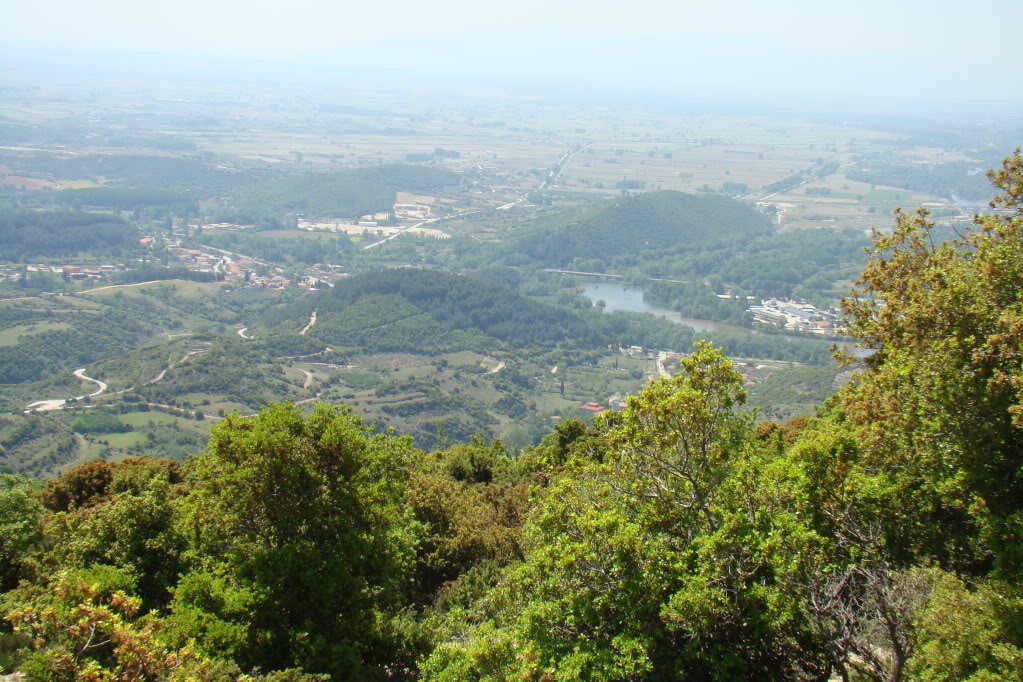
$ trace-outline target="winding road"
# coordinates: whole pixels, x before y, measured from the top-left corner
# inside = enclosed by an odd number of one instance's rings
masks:
[[[664,351],[658,351],[656,362],[656,367],[659,377],[664,378],[669,378],[673,375],[665,368],[664,364],[667,358],[667,353]]]
[[[86,397],[92,397],[97,396],[103,393],[107,390],[107,384],[103,382],[85,375],[85,368],[80,368],[71,373],[81,381],[87,381],[95,383],[98,387],[96,391],[87,395],[83,395],[68,399],[54,399],[40,400],[29,403],[22,412],[25,414],[36,412],[42,412],[63,409],[69,400],[77,401],[82,400]]]
[[[32,412],[41,412],[64,409],[69,401],[79,401],[84,399],[86,394],[68,399],[56,399],[40,400],[29,403],[22,412],[27,415]],[[99,388],[94,392],[87,395],[91,398],[103,393],[108,389],[108,384],[84,374],[86,368],[80,368],[71,373],[78,379],[95,383]],[[171,363],[152,379],[143,385],[149,385],[157,383],[164,378],[168,370],[182,363],[190,357],[199,354],[203,350],[194,350],[185,354],[179,361]],[[130,387],[113,393],[112,395],[120,395],[135,390],[136,387]]]
[[[99,387],[98,390],[92,393],[88,394],[89,397],[93,397],[101,394],[106,391],[107,387],[106,383],[96,379],[89,377],[84,374],[85,368],[81,368],[74,371],[72,374],[81,380],[95,383]],[[80,396],[79,399],[86,397],[84,396]]]

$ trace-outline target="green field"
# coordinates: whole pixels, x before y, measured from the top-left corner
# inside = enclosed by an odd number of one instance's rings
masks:
[[[19,325],[2,330],[0,330],[0,347],[17,345],[20,337],[30,336],[48,331],[69,329],[71,327],[67,323],[55,322],[39,322],[34,324]]]

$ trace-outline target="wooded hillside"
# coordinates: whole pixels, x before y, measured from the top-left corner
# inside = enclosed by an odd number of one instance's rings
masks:
[[[771,231],[771,224],[765,216],[741,202],[715,195],[700,196],[674,191],[658,191],[598,203],[564,211],[543,219],[535,230],[520,241],[517,248],[538,261],[557,266],[567,265],[576,257],[606,259],[625,253],[655,252],[684,244],[710,243],[737,236],[762,234]]]

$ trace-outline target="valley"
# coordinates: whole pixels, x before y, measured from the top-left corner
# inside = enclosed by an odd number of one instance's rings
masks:
[[[0,45],[0,682],[678,682],[1023,682],[1023,98],[1012,76],[1019,63],[1023,3],[600,2],[493,5],[459,2],[50,2],[4,6]]]
[[[759,389],[775,398],[764,414],[780,420],[809,412],[835,383],[804,391],[801,378],[813,367],[832,375],[828,345],[844,341],[835,306],[860,269],[866,227],[885,229],[891,207],[925,205],[955,221],[966,217],[953,198],[967,191],[955,184],[925,192],[913,175],[902,188],[890,184],[898,161],[957,165],[971,158],[963,149],[907,146],[907,136],[868,124],[652,114],[647,111],[467,100],[463,112],[449,105],[402,112],[385,92],[360,92],[374,107],[338,109],[308,99],[259,99],[238,86],[223,92],[226,107],[195,96],[143,100],[129,117],[122,109],[126,91],[111,90],[100,100],[12,107],[1,100],[0,161],[10,173],[34,182],[8,184],[0,196],[0,228],[8,236],[0,253],[0,365],[6,368],[4,402],[13,430],[38,421],[38,438],[6,446],[8,470],[54,473],[96,452],[78,436],[54,444],[83,411],[123,414],[132,428],[109,441],[109,457],[127,457],[144,443],[178,457],[226,413],[252,414],[266,401],[349,403],[377,428],[396,428],[425,448],[482,434],[518,449],[534,444],[559,421],[611,409],[675,365],[664,358],[686,353],[696,338],[709,338],[751,369],[743,374],[756,404]],[[57,141],[46,137],[67,115],[88,121],[93,134]],[[365,284],[393,270],[420,273],[404,284]],[[871,183],[866,161],[884,157],[886,181]],[[46,444],[46,467],[18,459]],[[162,417],[141,431],[137,407]],[[443,306],[416,295],[443,291]]]

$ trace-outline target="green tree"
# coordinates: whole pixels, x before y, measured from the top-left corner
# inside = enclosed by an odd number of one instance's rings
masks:
[[[190,538],[196,570],[226,585],[230,594],[249,594],[241,623],[246,629],[246,643],[239,651],[239,662],[273,671],[294,666],[330,673],[341,679],[363,679],[398,657],[387,624],[399,601],[402,583],[412,564],[414,543],[401,500],[414,455],[408,439],[373,433],[348,408],[317,405],[307,418],[294,405],[272,404],[250,419],[231,414],[214,427],[207,451],[189,462],[186,475],[192,493],[183,501],[182,530]],[[233,622],[223,600],[205,599],[210,590],[191,590],[175,602],[174,609],[205,612],[209,621]],[[202,632],[196,634],[200,646],[214,649],[216,641],[204,641]]]
[[[5,591],[14,588],[23,571],[23,565],[30,551],[41,538],[41,525],[44,509],[38,498],[36,487],[31,481],[13,475],[5,474],[0,476],[0,590]]]
[[[1023,160],[1018,152],[989,176],[1002,193],[992,203],[1000,212],[977,217],[958,239],[938,245],[932,235],[934,225],[923,210],[912,216],[896,212],[897,224],[890,234],[875,234],[873,251],[856,291],[843,302],[851,332],[875,350],[856,388],[843,393],[843,402],[865,452],[862,467],[875,470],[888,498],[888,545],[919,556],[928,556],[967,573],[983,572],[991,559],[1001,577],[1018,581],[1023,571],[1023,415],[1023,304],[1018,293],[1023,289]]]
[[[771,546],[766,533],[758,539],[746,519],[756,514],[737,504],[757,481],[749,440],[751,418],[733,409],[743,400],[741,377],[719,350],[700,343],[672,378],[658,380],[633,399],[623,413],[598,418],[594,427],[600,438],[590,439],[565,429],[557,434],[564,443],[549,442],[526,457],[527,466],[550,470],[554,477],[535,502],[523,531],[525,562],[508,570],[503,581],[480,602],[488,605],[485,624],[466,630],[464,622],[449,623],[452,640],[439,644],[422,668],[426,680],[477,679],[779,679],[826,674],[829,666],[780,590],[772,586],[764,546]],[[743,485],[729,483],[739,469],[747,469]]]

